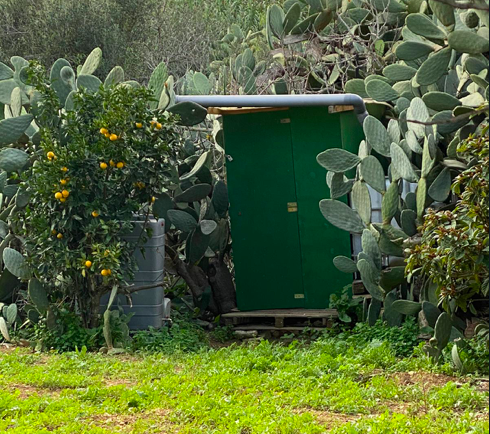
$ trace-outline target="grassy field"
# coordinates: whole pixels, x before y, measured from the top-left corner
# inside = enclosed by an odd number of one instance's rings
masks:
[[[468,377],[452,377],[436,372],[423,357],[397,360],[388,345],[378,342],[360,345],[333,338],[325,338],[308,345],[296,342],[281,345],[265,341],[191,353],[115,355],[73,353],[57,354],[35,354],[26,349],[2,347],[0,354],[0,432],[24,434],[39,433],[212,433],[254,434],[258,433],[305,434],[322,433],[351,434],[355,433],[392,434],[488,433],[488,382]]]

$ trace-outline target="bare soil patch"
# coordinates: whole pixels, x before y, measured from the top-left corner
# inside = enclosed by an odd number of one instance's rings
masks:
[[[19,392],[19,399],[27,399],[33,395],[55,397],[59,396],[61,389],[56,389],[44,388],[30,385],[22,384],[12,384],[7,386],[11,393]]]
[[[149,419],[157,425],[159,430],[158,434],[178,434],[178,429],[169,419],[170,410],[162,409],[159,408],[143,412],[128,414],[111,414],[107,413],[95,415],[89,420],[98,427],[113,430],[113,432],[128,433],[132,432],[134,425],[141,420]]]
[[[353,422],[357,420],[366,415],[358,414],[348,414],[333,412],[326,410],[321,410],[310,408],[301,408],[297,409],[292,409],[294,413],[299,415],[307,413],[312,415],[317,421],[319,423],[330,429],[337,427],[346,423]]]

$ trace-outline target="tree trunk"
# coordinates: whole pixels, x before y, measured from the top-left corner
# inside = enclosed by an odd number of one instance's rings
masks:
[[[98,291],[96,289],[94,277],[90,276],[88,279],[88,287],[89,301],[88,305],[89,311],[87,314],[87,320],[89,328],[95,328],[99,326],[100,307],[101,293]]]
[[[214,300],[217,306],[218,311],[220,314],[229,312],[236,308],[236,296],[235,289],[231,274],[226,264],[220,259],[215,258],[210,260],[208,272],[209,280],[212,288]]]

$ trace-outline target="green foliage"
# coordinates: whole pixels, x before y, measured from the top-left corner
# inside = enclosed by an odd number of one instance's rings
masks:
[[[80,348],[76,352],[60,354],[36,354],[29,350],[3,351],[0,355],[0,399],[3,403],[5,414],[0,421],[0,430],[17,434],[41,432],[48,426],[58,431],[105,434],[117,431],[113,418],[127,421],[123,429],[139,434],[163,429],[170,432],[235,434],[240,432],[321,434],[329,431],[339,434],[368,432],[434,434],[445,433],[484,432],[487,427],[488,394],[476,385],[465,384],[464,379],[430,374],[443,372],[441,367],[435,367],[424,357],[397,360],[394,351],[387,343],[360,336],[361,332],[356,336],[324,337],[308,345],[298,342],[275,344],[264,341],[247,345],[235,345],[217,350],[190,352],[124,354],[116,357],[87,352]],[[317,417],[330,411],[340,417],[334,421]]]
[[[233,340],[237,338],[236,337],[233,326],[218,326],[212,331],[211,336],[211,338],[221,343],[225,343]]]
[[[352,285],[346,285],[342,290],[340,294],[331,294],[330,297],[329,304],[330,308],[337,310],[339,320],[346,323],[350,323],[357,320],[361,319],[362,315],[362,298],[353,298],[351,289]]]
[[[429,278],[436,284],[438,297],[447,311],[455,312],[457,308],[467,311],[468,307],[474,315],[477,311],[472,300],[488,296],[488,175],[488,137],[484,131],[482,136],[470,137],[458,146],[458,156],[467,162],[469,168],[458,175],[452,186],[452,190],[459,198],[453,210],[438,211],[429,210],[421,229],[422,237],[421,243],[413,247],[408,258],[407,269],[410,275],[421,273]]]
[[[116,285],[122,290],[124,280],[134,269],[132,254],[135,247],[123,239],[132,229],[130,222],[136,213],[149,214],[151,198],[161,192],[167,179],[164,172],[169,169],[164,157],[175,144],[174,121],[162,112],[152,112],[148,106],[153,93],[143,87],[121,86],[107,88],[101,86],[91,92],[81,90],[73,96],[73,110],[61,114],[57,121],[59,103],[58,95],[46,86],[47,80],[42,69],[34,63],[31,68],[31,82],[45,101],[41,119],[41,140],[36,163],[23,180],[31,195],[30,205],[22,213],[17,223],[27,237],[27,250],[29,263],[36,276],[44,283],[52,302],[68,296],[79,301],[84,326],[97,327],[98,299]],[[94,51],[81,69],[92,73],[100,60],[100,52]],[[63,282],[56,287],[52,284],[57,280]]]
[[[265,21],[263,17],[269,2],[262,0],[231,1],[211,0],[175,0],[165,6],[156,0],[111,0],[103,2],[92,0],[82,2],[67,0],[61,3],[53,0],[42,0],[34,4],[28,0],[5,0],[0,3],[0,14],[8,24],[0,29],[0,61],[7,62],[11,56],[22,53],[30,59],[35,58],[47,67],[63,56],[72,64],[78,64],[96,47],[103,47],[104,57],[99,68],[100,78],[105,77],[115,65],[120,65],[129,76],[139,81],[146,81],[152,69],[164,60],[173,74],[183,75],[188,68],[205,69],[213,59],[216,46],[232,22],[238,22],[246,28],[256,32]]]
[[[459,341],[449,345],[444,352],[444,358],[449,362],[454,362],[454,358],[450,355],[454,350],[455,346],[461,363],[461,367],[455,366],[458,371],[462,373],[473,373],[477,375],[489,375],[489,352],[488,337],[476,335],[472,338]]]
[[[176,352],[195,352],[207,347],[207,337],[202,329],[187,318],[176,314],[171,325],[157,329],[152,328],[147,331],[139,331],[134,334],[131,344],[132,351],[158,352],[162,352],[166,354],[172,354]]]
[[[34,335],[38,349],[53,350],[61,352],[73,351],[77,348],[85,347],[89,350],[98,350],[104,343],[104,339],[102,335],[102,329],[88,329],[84,327],[80,315],[64,307],[57,311],[56,327],[48,327],[43,321],[34,326]]]
[[[367,50],[380,56],[378,68],[373,71],[352,61],[349,66],[356,71],[345,84],[345,91],[357,93],[382,109],[376,116],[368,104],[369,114],[362,123],[366,140],[360,144],[357,160],[334,149],[318,154],[318,163],[336,175],[327,178],[332,198],[320,201],[321,212],[330,223],[348,232],[370,234],[370,243],[364,243],[356,261],[364,285],[374,301],[364,309],[367,322],[373,325],[384,305],[384,319],[395,326],[403,316],[421,315],[422,320],[431,320],[430,331],[439,323],[432,344],[426,348],[438,360],[442,350],[465,325],[456,319],[468,309],[474,314],[483,314],[472,305],[488,293],[488,257],[487,214],[477,221],[475,211],[456,204],[456,209],[451,211],[451,185],[466,168],[475,166],[475,149],[472,159],[456,153],[456,147],[474,132],[477,136],[486,135],[485,117],[488,113],[488,98],[485,91],[488,85],[488,59],[480,54],[488,51],[488,31],[481,23],[481,17],[488,19],[488,12],[482,12],[468,19],[469,26],[455,25],[457,16],[463,21],[463,12],[440,2],[429,2],[430,7],[414,2],[407,7],[400,2],[374,2],[375,10],[399,14],[384,24],[399,30],[400,38],[386,38],[371,45]],[[345,20],[348,11],[353,18],[362,17],[366,26],[383,19],[382,14],[360,14],[367,2],[359,2],[354,9],[343,6],[334,19],[343,17],[343,32],[355,33],[356,25]],[[408,259],[407,280],[402,277],[391,280],[380,265],[379,251],[388,260],[405,265],[406,257],[414,248],[420,260]],[[382,194],[382,223],[374,221],[366,184]],[[471,175],[472,189],[488,187],[488,171],[477,170]],[[430,220],[434,242],[446,246],[435,255],[423,237]],[[488,209],[487,193],[477,191],[471,196],[476,209]],[[437,307],[438,303],[453,316],[454,328],[447,326],[446,318]],[[352,208],[333,200],[349,192]],[[460,294],[449,276],[459,273]],[[406,182],[416,184],[416,192],[406,194]],[[461,226],[468,229],[462,250],[460,234]],[[354,179],[345,178],[345,173],[358,165]],[[336,29],[329,29],[329,33],[322,33],[324,44]],[[436,200],[434,206],[446,210],[438,212],[427,211]],[[391,182],[385,190],[386,176]],[[423,244],[417,245],[420,232]],[[356,40],[356,50],[362,49]],[[340,76],[333,76],[334,84]],[[344,260],[335,259],[342,266]],[[352,272],[347,265],[344,271]],[[419,296],[419,286],[424,287]],[[436,285],[428,285],[431,279]]]
[[[376,340],[388,342],[398,357],[406,357],[411,355],[420,342],[420,339],[417,337],[420,332],[417,322],[413,317],[408,317],[400,327],[392,327],[387,325],[379,319],[374,326],[369,326],[365,323],[361,322],[355,325],[351,333],[355,338],[365,342],[369,342]]]

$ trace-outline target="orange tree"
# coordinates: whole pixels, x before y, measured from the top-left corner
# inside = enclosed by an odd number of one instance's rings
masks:
[[[153,93],[144,87],[121,85],[105,88],[101,85],[96,92],[79,91],[73,94],[72,102],[62,110],[53,91],[46,81],[43,69],[37,66],[31,70],[31,81],[43,102],[35,108],[39,120],[41,137],[32,169],[25,176],[24,182],[32,198],[18,221],[25,235],[28,262],[37,278],[43,282],[51,303],[71,303],[73,309],[80,313],[85,327],[92,328],[98,326],[101,296],[115,288],[120,292],[128,291],[125,281],[135,269],[132,254],[137,246],[126,241],[125,237],[132,229],[131,221],[137,213],[144,219],[149,219],[152,199],[163,191],[170,173],[172,148],[177,144],[175,121],[169,113],[149,108]]]

